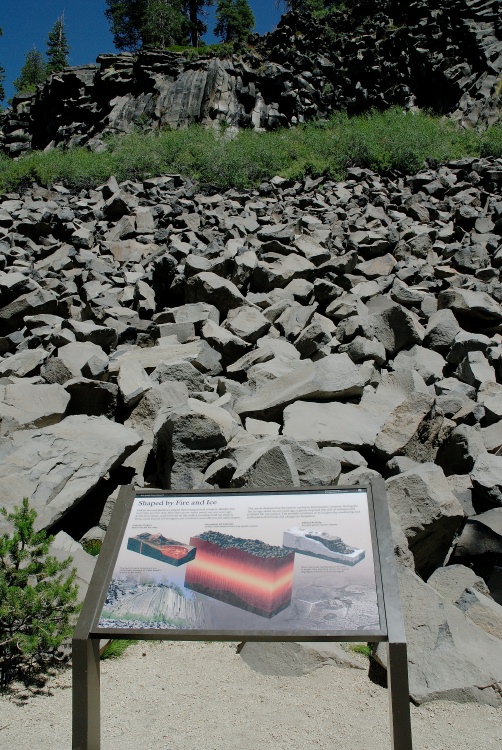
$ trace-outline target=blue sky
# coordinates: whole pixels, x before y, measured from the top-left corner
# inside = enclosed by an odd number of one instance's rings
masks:
[[[0,65],[6,70],[6,79],[4,85],[7,99],[14,94],[12,83],[19,75],[26,53],[35,46],[38,50],[45,53],[47,36],[55,21],[64,11],[65,25],[70,47],[70,65],[77,65],[95,62],[97,54],[114,51],[113,41],[104,12],[106,5],[105,0],[0,0],[0,26],[5,34],[0,39]],[[257,21],[255,31],[262,34],[274,28],[280,17],[282,11],[277,10],[275,0],[249,0]],[[209,8],[209,17],[206,22],[210,31],[214,26],[214,8]],[[217,41],[211,32],[204,37],[208,44]]]

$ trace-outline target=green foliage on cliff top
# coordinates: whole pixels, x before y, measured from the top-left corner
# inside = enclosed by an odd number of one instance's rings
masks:
[[[466,156],[502,156],[502,125],[494,126],[483,134],[459,129],[452,123],[424,113],[404,113],[397,107],[384,112],[375,112],[351,118],[339,112],[327,123],[312,123],[299,127],[264,133],[243,130],[233,139],[228,137],[228,131],[215,131],[196,126],[183,130],[166,130],[153,134],[139,132],[108,140],[106,152],[93,153],[84,148],[29,153],[15,161],[0,156],[0,190],[11,190],[36,182],[43,185],[61,182],[74,189],[93,187],[105,181],[113,174],[118,180],[141,179],[166,173],[180,173],[200,183],[212,184],[220,189],[252,187],[276,174],[297,179],[307,175],[343,179],[348,167],[358,166],[380,171],[397,170],[406,174],[412,174],[428,164],[435,165]]]

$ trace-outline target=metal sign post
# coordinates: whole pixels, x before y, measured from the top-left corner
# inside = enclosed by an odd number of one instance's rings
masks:
[[[377,479],[365,487],[292,488],[285,490],[220,490],[196,492],[121,489],[75,632],[73,642],[73,750],[100,750],[100,678],[99,643],[101,638],[134,638],[163,640],[266,641],[379,641],[388,643],[388,680],[392,750],[412,750],[406,644],[384,482]],[[140,605],[146,598],[157,606],[155,622],[147,620]]]

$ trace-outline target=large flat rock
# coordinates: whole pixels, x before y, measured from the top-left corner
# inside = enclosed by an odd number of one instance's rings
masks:
[[[164,342],[161,338],[158,346],[150,347],[134,347],[127,351],[119,353],[110,360],[109,371],[112,374],[118,373],[121,368],[131,363],[139,364],[149,374],[162,364],[168,364],[182,360],[192,363],[199,371],[211,374],[218,374],[221,370],[220,360],[221,356],[203,340],[198,340],[183,344]]]
[[[372,448],[382,423],[375,416],[370,414],[357,405],[334,402],[330,403],[323,403],[298,401],[284,409],[284,424],[283,435],[300,440],[310,439],[315,441],[321,446],[333,446],[348,449]]]
[[[271,417],[286,406],[299,399],[317,399],[321,398],[337,400],[361,395],[364,387],[369,380],[369,369],[354,364],[347,354],[333,354],[315,362],[309,361],[296,367],[293,371],[277,378],[258,389],[254,395],[240,400],[235,404],[235,411],[241,415],[257,416],[261,415]]]
[[[20,381],[6,386],[0,386],[0,422],[2,434],[17,428],[44,427],[59,422],[64,416],[70,397],[63,387],[57,384],[48,385],[24,383]]]
[[[411,699],[418,704],[438,699],[462,702],[476,702],[498,707],[502,705],[502,642],[468,620],[457,607],[450,603],[409,569],[400,566],[399,574],[401,598],[408,644],[408,662]],[[379,644],[376,659],[386,667],[386,644]]]
[[[27,496],[38,515],[36,522],[37,528],[44,528],[53,524],[71,508],[84,499],[106,473],[120,464],[141,442],[141,438],[135,431],[113,422],[104,417],[92,417],[79,415],[67,418],[55,425],[40,429],[15,431],[14,436],[0,440],[0,493],[2,504],[10,511]]]

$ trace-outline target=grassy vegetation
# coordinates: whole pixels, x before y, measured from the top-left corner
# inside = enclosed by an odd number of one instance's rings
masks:
[[[101,654],[100,658],[102,660],[118,658],[123,655],[123,654],[130,645],[135,645],[138,641],[136,640],[126,639],[120,640],[112,640],[106,645]]]
[[[364,644],[354,644],[350,646],[350,650],[356,653],[362,654],[369,659],[373,651],[373,644],[367,643],[369,644]]]
[[[0,190],[5,192],[36,182],[45,186],[58,181],[76,189],[93,187],[105,181],[113,174],[118,180],[137,179],[168,173],[181,173],[200,183],[211,184],[221,189],[251,187],[276,174],[289,178],[326,175],[333,179],[343,179],[347,168],[353,166],[367,167],[377,171],[397,170],[411,175],[427,164],[434,165],[465,156],[502,156],[502,125],[494,126],[483,134],[459,129],[451,122],[423,113],[404,113],[397,107],[383,112],[375,112],[351,118],[342,113],[336,113],[329,122],[316,122],[294,128],[261,133],[248,130],[242,131],[233,140],[226,137],[225,132],[194,126],[184,130],[166,130],[153,134],[137,132],[130,135],[109,139],[104,153],[93,153],[84,148],[29,153],[15,161],[0,155]]]
[[[82,545],[84,550],[89,554],[93,556],[98,556],[101,550],[102,540],[98,539],[92,539],[85,541]]]

